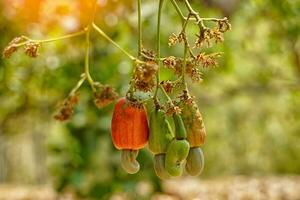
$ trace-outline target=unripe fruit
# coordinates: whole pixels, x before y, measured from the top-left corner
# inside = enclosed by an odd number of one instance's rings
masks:
[[[149,126],[150,126],[149,135],[149,148],[154,155],[159,154],[166,153],[168,145],[172,140],[174,137],[174,135],[171,129],[169,122],[167,121],[165,112],[163,110],[159,109],[160,110],[155,110],[150,113]]]
[[[174,139],[169,145],[166,155],[165,166],[168,173],[172,176],[180,176],[182,173],[183,169],[182,165],[184,160],[187,158],[189,151],[189,143],[185,140],[178,140]]]

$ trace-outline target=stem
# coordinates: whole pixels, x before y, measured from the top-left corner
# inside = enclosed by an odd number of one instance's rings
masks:
[[[143,53],[142,52],[142,47],[143,49],[142,42],[142,21],[141,4],[141,0],[137,0],[138,10],[138,57],[139,59],[142,55],[144,57]],[[134,91],[135,91],[134,84],[134,78],[136,67],[136,63],[134,63],[133,74],[132,79],[131,79],[129,88],[126,94],[126,98],[133,99]],[[127,56],[130,55],[129,57],[135,62],[144,62],[139,60],[135,58],[127,52],[121,49]],[[118,45],[117,47],[119,48]]]
[[[191,16],[190,14],[189,14],[185,21],[183,23],[182,27],[182,31],[181,32],[185,34],[185,31],[188,24],[189,20]]]
[[[93,13],[89,23],[89,26],[91,26],[95,19],[97,8],[97,0],[92,0],[93,2]]]
[[[92,17],[91,17],[88,25],[86,34],[85,55],[85,68],[84,66],[85,71],[85,75],[94,93],[95,91],[96,93],[95,85],[94,87],[94,82],[90,74],[89,63],[89,58],[90,40],[90,34],[92,25],[95,17],[96,11],[97,0],[92,0],[93,2],[93,12]]]
[[[187,55],[188,51],[193,57],[194,55],[192,51],[190,48],[186,33],[186,28],[188,24],[189,20],[191,16],[191,14],[190,12],[187,18],[184,23],[183,22],[181,34],[183,35],[184,45],[184,52],[183,59],[182,72],[181,76],[182,82],[182,84],[185,84],[185,78],[187,62]]]
[[[189,0],[184,0],[185,4],[188,9],[190,13],[195,14],[196,14],[196,13],[191,6],[188,1]]]
[[[161,61],[159,60],[161,52],[161,47],[160,40],[161,36],[160,32],[161,22],[161,17],[162,11],[164,0],[159,0],[158,19],[157,17],[157,54],[158,66],[158,70],[156,76],[156,87],[153,99],[154,99],[155,102],[157,102],[157,98],[158,88],[160,84],[160,73]]]
[[[203,20],[196,11],[194,11],[188,0],[184,0],[184,2],[186,6],[190,13],[190,15],[194,16],[195,17],[198,24],[200,28],[201,29],[206,28],[203,22]]]
[[[183,64],[182,69],[182,76],[181,74],[182,78],[182,82],[184,85],[185,81],[185,76],[186,72],[187,60],[186,61],[187,57],[188,47],[187,41],[185,41],[184,48]]]
[[[181,20],[183,24],[186,19],[183,14],[181,10],[176,1],[177,0],[171,0],[171,4],[172,3],[174,7],[181,19]]]
[[[85,52],[85,65],[84,70],[85,68],[85,74],[88,81],[94,93],[95,91],[96,93],[96,90],[94,86],[94,82],[90,74],[89,69],[89,56],[90,40],[90,30],[86,33],[86,37]]]
[[[19,47],[24,45],[28,43],[29,42],[41,43],[45,43],[52,42],[65,39],[76,37],[84,34],[87,32],[87,28],[83,29],[83,30],[70,34],[59,37],[47,39],[41,40],[32,39],[26,38],[29,40],[24,42],[23,42],[16,45],[16,47]]]
[[[215,22],[224,21],[228,18],[225,17],[221,19],[215,18],[201,18],[202,21],[210,21]]]
[[[135,85],[135,77],[134,79],[135,75],[136,68],[136,64],[137,63],[133,62],[133,68],[132,79],[131,77],[129,88],[127,92],[126,93],[126,98],[129,99],[133,99],[134,94],[135,90],[134,83]]]
[[[141,5],[141,0],[137,0],[138,8],[138,57],[140,57],[142,52],[142,20]]]
[[[161,84],[160,86],[159,86],[161,90],[165,96],[171,104],[172,105],[173,105],[173,101],[172,100],[165,90]]]
[[[104,32],[102,31],[103,30],[99,28],[101,27],[99,27],[94,23],[93,22],[92,26],[98,33],[111,43],[120,50],[132,60],[134,61],[138,61],[137,58],[136,58],[124,49],[113,40]],[[140,62],[142,62],[141,60]]]
[[[81,30],[81,31],[70,34],[63,36],[55,38],[42,40],[30,40],[30,41],[39,43],[43,43],[52,42],[56,41],[70,38],[82,35],[87,32],[87,29],[83,29],[85,30]]]
[[[73,88],[69,94],[69,98],[70,97],[76,94],[76,93],[82,85],[86,79],[86,76],[84,72],[82,75],[81,73],[81,78],[80,79],[77,83],[75,87]]]

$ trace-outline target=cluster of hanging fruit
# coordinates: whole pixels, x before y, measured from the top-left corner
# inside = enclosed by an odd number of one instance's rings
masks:
[[[93,80],[89,71],[90,31],[94,30],[130,58],[133,62],[133,73],[128,91],[125,97],[118,100],[115,106],[112,121],[112,138],[115,147],[121,151],[121,162],[123,167],[128,173],[133,174],[139,171],[140,166],[137,161],[138,151],[148,145],[149,150],[154,154],[154,168],[157,175],[163,179],[180,176],[184,170],[190,175],[195,176],[202,172],[204,165],[204,156],[200,147],[204,142],[206,133],[201,114],[195,101],[189,94],[185,77],[189,77],[194,82],[200,82],[202,78],[201,67],[205,68],[218,66],[217,58],[221,56],[221,53],[207,53],[204,46],[211,47],[213,42],[218,43],[224,41],[223,34],[231,29],[231,25],[226,17],[221,19],[213,18],[201,18],[197,12],[193,10],[188,0],[182,1],[189,12],[185,18],[175,0],[171,1],[182,21],[182,29],[179,34],[173,33],[169,38],[168,45],[173,46],[183,44],[183,57],[161,56],[161,27],[162,9],[164,0],[159,0],[157,26],[156,52],[144,49],[142,42],[141,0],[138,0],[138,57],[133,56],[114,41],[99,27],[94,22],[93,16],[88,24],[83,30],[56,38],[41,40],[35,40],[24,36],[18,37],[10,42],[3,52],[3,58],[10,58],[19,48],[24,47],[25,54],[31,57],[37,57],[42,43],[72,38],[82,35],[86,35],[84,72],[77,83],[63,102],[55,119],[62,121],[70,119],[73,113],[74,107],[79,103],[79,89],[86,80],[94,93],[96,107],[101,108],[115,101],[119,96],[112,87]],[[193,48],[189,42],[187,27],[192,20],[200,29]],[[176,79],[160,81],[160,70],[163,66],[172,71]],[[146,111],[144,100],[135,95],[136,92],[141,92],[152,98],[155,105]],[[159,88],[169,101],[164,106],[159,105],[158,94]],[[174,95],[179,91],[180,96],[176,96],[177,100],[171,99],[170,95]],[[95,15],[97,5],[97,1],[92,1]],[[207,26],[207,22],[215,24]]]
[[[184,170],[191,176],[197,176],[202,172],[204,165],[204,156],[200,146],[204,143],[205,137],[205,129],[200,112],[194,101],[191,105],[182,103],[181,108],[181,114],[175,113],[170,117],[174,126],[173,130],[165,111],[161,108],[155,107],[147,113],[145,107],[141,104],[136,104],[125,98],[120,98],[116,104],[114,109],[111,127],[112,129],[112,138],[114,146],[121,151],[121,161],[123,169],[130,174],[138,173],[140,166],[136,159],[138,154],[139,149],[144,148],[148,143],[148,147],[154,156],[154,168],[157,176],[163,179],[167,179],[173,177],[181,176]]]

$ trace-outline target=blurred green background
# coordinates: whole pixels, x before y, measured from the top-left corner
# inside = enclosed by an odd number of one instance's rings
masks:
[[[232,31],[225,34],[225,42],[204,51],[213,51],[224,52],[219,68],[204,70],[204,81],[200,84],[190,83],[190,89],[196,97],[206,125],[207,139],[204,148],[206,163],[204,172],[199,179],[239,175],[259,176],[300,174],[300,0],[193,0],[192,4],[202,17],[228,17],[232,25]],[[78,38],[44,44],[41,49],[41,54],[37,59],[28,58],[20,52],[13,55],[11,59],[0,59],[0,183],[35,184],[52,183],[57,190],[71,190],[82,196],[107,198],[113,192],[134,192],[139,183],[147,183],[152,185],[148,192],[160,190],[160,182],[154,174],[151,154],[146,150],[141,151],[138,158],[142,164],[141,171],[135,175],[128,175],[120,167],[119,154],[112,145],[110,137],[110,125],[112,105],[100,110],[94,106],[92,94],[87,83],[81,90],[80,103],[76,108],[72,120],[67,123],[58,122],[53,119],[58,103],[62,101],[75,84],[83,71],[84,55],[84,36]],[[76,31],[84,27],[89,16],[89,11],[83,0],[74,1],[68,0],[57,1],[43,0],[0,0],[0,48],[2,49],[16,36],[25,35],[31,38],[49,38]],[[92,33],[91,72],[95,80],[112,85],[121,95],[125,94],[131,74],[131,61],[97,34]],[[133,0],[102,1],[99,5],[96,21],[114,40],[135,55],[137,49],[136,5]],[[162,26],[163,56],[182,54],[181,47],[169,48],[167,42],[169,35],[180,31],[180,21],[170,2],[166,1],[163,16]],[[144,47],[154,49],[156,18],[158,1],[143,0]],[[163,70],[163,77],[168,77],[169,70]],[[196,31],[195,27],[190,29],[191,37]]]

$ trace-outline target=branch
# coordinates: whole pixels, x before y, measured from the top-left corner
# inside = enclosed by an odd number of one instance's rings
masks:
[[[158,16],[157,21],[157,54],[158,68],[156,76],[156,87],[154,95],[154,101],[157,102],[157,97],[158,89],[160,82],[160,73],[161,61],[159,60],[161,52],[161,34],[160,35],[161,27],[161,17],[162,11],[164,0],[159,0]]]
[[[135,61],[139,60],[136,58],[124,49],[113,40],[101,29],[94,23],[93,22],[92,26],[98,33],[112,44],[120,50],[132,60]],[[141,60],[140,62],[142,62]]]

